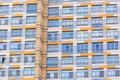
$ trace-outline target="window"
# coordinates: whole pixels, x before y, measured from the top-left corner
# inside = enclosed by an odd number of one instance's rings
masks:
[[[67,8],[63,8],[62,13],[65,14],[73,14],[73,7],[65,7]]]
[[[100,69],[93,69],[92,72],[92,76],[93,78],[97,78],[104,77],[104,70]]]
[[[120,70],[116,68],[117,69],[108,69],[107,73],[108,75],[107,76],[109,77],[120,76]]]
[[[88,66],[88,61],[89,63],[88,58],[89,57],[77,57],[77,66],[80,67]]]
[[[73,71],[62,71],[62,80],[73,80]]]
[[[103,26],[103,19],[102,18],[94,17],[93,16],[91,23],[92,21],[92,27],[94,27],[98,28]]]
[[[53,8],[48,8],[48,15],[51,16],[59,16],[59,8],[57,7]]]
[[[88,7],[86,6],[79,6],[81,7],[77,7],[77,15],[79,16],[83,16],[88,15]]]
[[[58,27],[59,25],[59,20],[48,20],[48,27]]]
[[[57,41],[59,40],[59,36],[58,32],[48,32],[48,42]]]
[[[7,5],[3,5],[5,6],[0,6],[0,15],[3,14],[9,14],[9,6]]]
[[[118,30],[106,30],[106,34],[107,38],[114,39],[118,39]]]
[[[95,5],[94,7],[93,5],[91,11],[92,13],[97,12],[103,12],[103,8],[102,5]]]
[[[118,24],[118,17],[107,17],[106,20],[106,24]]]
[[[97,42],[93,42],[92,45],[92,52],[95,53],[102,53],[103,51],[103,43]]]
[[[0,18],[0,25],[8,25],[8,18]]]
[[[64,54],[68,53],[66,54],[72,54],[73,52],[73,44],[62,44],[62,53]]]
[[[0,40],[6,40],[7,38],[7,30],[0,30]]]
[[[13,11],[14,12],[22,12],[23,10],[23,5],[13,5],[13,9],[12,7]]]
[[[19,77],[20,75],[20,69],[18,68],[13,68],[15,69],[11,68],[9,70],[9,77]]]
[[[62,65],[69,65],[73,64],[73,57],[64,57],[66,58],[62,58]]]
[[[92,38],[99,38],[103,37],[103,31],[101,30],[94,30],[96,31],[92,31]]]
[[[27,7],[27,13],[30,14],[37,13],[37,4],[28,4]]]
[[[2,68],[0,70],[0,76],[5,76],[5,70],[6,69]]]
[[[17,17],[19,18],[12,18],[12,26],[22,26],[23,22],[23,21],[22,17]]]
[[[118,49],[118,42],[107,42],[107,50],[114,50]]]
[[[104,61],[104,57],[102,56],[93,56],[92,59],[92,63],[95,64],[103,63]]]
[[[87,26],[88,24],[88,19],[84,18],[80,18],[78,19],[77,20],[77,26]]]
[[[7,43],[0,43],[0,52],[2,50],[6,50],[7,48]]]
[[[107,56],[107,64],[110,65],[119,65],[119,56],[117,55],[110,55],[112,56]]]
[[[37,21],[37,17],[35,16],[27,16],[26,20],[26,24],[35,24]]]
[[[88,78],[89,72],[88,70],[77,70],[77,78]]]
[[[58,52],[58,45],[48,45],[47,48],[47,52]]]
[[[26,41],[25,44],[25,49],[35,49],[36,47],[36,42],[34,41]]]
[[[26,65],[30,65],[35,64],[35,55],[24,55],[24,64]]]
[[[22,35],[22,30],[20,29],[16,30],[12,30],[11,33],[11,37],[21,37]]]
[[[117,4],[108,4],[110,5],[106,5],[106,13],[112,14],[117,13],[118,9],[117,11]]]
[[[88,53],[88,44],[86,43],[78,43],[77,46],[77,53]]]
[[[11,52],[20,52],[21,50],[21,42],[11,42],[10,47]]]
[[[19,54],[18,56],[10,56],[10,61],[9,59],[10,63],[20,63],[21,62],[21,58]]]
[[[63,19],[62,24],[63,29],[64,27],[67,28],[65,27],[69,28],[73,28],[73,20],[64,20]]]
[[[71,32],[62,32],[62,39],[73,39],[73,31],[69,31]]]
[[[31,67],[27,67],[25,68],[24,69],[24,76],[34,76],[35,72],[35,69]]]
[[[26,39],[31,39],[36,38],[36,29],[26,29],[26,31],[25,35]]]
[[[77,31],[77,40],[88,40],[89,39],[88,32],[89,31]]]
[[[2,65],[6,63],[6,57],[4,56],[0,56],[0,65]]]
[[[58,78],[58,71],[47,71],[47,76],[46,74],[47,78],[47,79],[51,79]]]
[[[58,58],[56,57],[52,58],[54,57],[50,58],[47,58],[47,67],[50,68],[54,68],[58,67]]]

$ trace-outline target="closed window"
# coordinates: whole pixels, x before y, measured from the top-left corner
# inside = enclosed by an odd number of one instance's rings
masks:
[[[89,39],[88,32],[89,31],[77,31],[77,40],[88,40]]]
[[[65,14],[73,14],[73,7],[66,7],[68,8],[63,8],[62,13]]]
[[[62,32],[62,39],[72,39],[73,37],[73,31],[69,31],[71,32]]]
[[[8,5],[3,5],[5,6],[0,6],[0,15],[3,14],[9,14],[9,10],[10,10]]]
[[[102,18],[94,17],[93,16],[91,23],[92,23],[92,27],[97,27],[95,28],[103,27],[103,19]]]
[[[103,31],[101,30],[94,30],[96,31],[92,31],[92,38],[99,38],[103,37]]]
[[[117,69],[112,68],[114,69],[108,69],[107,72],[108,76],[107,74],[108,77],[120,76],[120,70],[116,68]]]
[[[58,27],[59,25],[59,20],[48,20],[48,27]]]
[[[88,15],[88,7],[86,6],[79,6],[81,7],[77,7],[77,15],[79,16],[83,16]]]
[[[117,8],[117,4],[108,4],[110,5],[106,5],[106,13],[112,14],[117,13],[118,9]]]
[[[8,18],[0,18],[0,25],[8,25]]]
[[[62,71],[62,80],[73,80],[73,71]]]
[[[46,74],[47,78],[48,79],[53,79],[58,78],[58,71],[47,71],[47,76]]]
[[[10,61],[9,59],[10,63],[20,63],[21,59],[20,55],[16,56],[10,56]]]
[[[66,58],[62,58],[62,65],[69,65],[73,64],[73,57],[64,57]]]
[[[112,39],[118,39],[118,30],[106,30],[106,34],[107,38]]]
[[[63,19],[62,24],[63,29],[65,27],[69,28],[73,28],[73,20],[64,20]]]
[[[20,52],[21,50],[21,42],[11,42],[10,47],[11,52]]]
[[[88,78],[89,74],[89,71],[87,70],[77,70],[77,78]]]
[[[92,52],[95,53],[102,53],[103,51],[103,43],[97,42],[93,42],[92,45]]]
[[[27,13],[30,14],[37,13],[37,4],[28,4],[27,7]]]
[[[88,53],[88,44],[86,43],[78,43],[77,46],[77,53]]]
[[[59,8],[57,7],[53,8],[48,8],[48,15],[51,16],[58,16],[59,14]]]
[[[2,68],[0,70],[0,76],[5,76],[5,70],[6,69]]]
[[[107,50],[117,50],[118,48],[118,42],[107,42]]]
[[[24,70],[24,76],[34,76],[35,72],[35,68],[29,67],[25,67]]]
[[[48,45],[47,48],[47,52],[58,52],[58,45]]]
[[[62,53],[64,54],[68,53],[66,54],[72,54],[73,52],[73,44],[62,44]]]
[[[103,12],[103,8],[102,5],[95,5],[94,7],[93,5],[91,11],[92,13],[97,12]]]
[[[107,17],[106,20],[106,24],[118,24],[118,17]]]
[[[53,57],[51,58],[47,58],[47,67],[50,68],[54,68],[58,67],[58,58],[57,57]]]
[[[0,43],[0,50],[6,50],[7,48],[7,43]]]
[[[12,26],[22,26],[23,22],[23,20],[20,16],[19,18],[12,18]]]
[[[36,42],[34,41],[26,41],[25,44],[25,49],[35,49],[36,47]]]
[[[0,30],[0,40],[6,40],[7,38],[7,30]]]
[[[104,61],[104,57],[102,56],[93,56],[92,59],[92,63],[95,64],[103,63]]]
[[[37,20],[37,17],[35,16],[27,16],[26,20],[26,24],[36,24]]]
[[[84,18],[80,18],[78,19],[77,20],[77,26],[87,26],[88,24],[88,19]]]
[[[35,64],[35,55],[24,55],[24,64],[27,65],[31,65]]]
[[[117,55],[110,55],[112,56],[107,56],[107,64],[110,65],[119,65],[119,56]]]
[[[13,78],[18,77],[20,76],[20,69],[18,68],[10,68],[9,71],[9,77],[15,77]]]
[[[88,66],[88,61],[89,63],[88,58],[89,57],[77,57],[77,66],[80,67]]]
[[[104,77],[104,70],[98,69],[93,69],[92,72],[92,76],[93,78],[97,78]]]
[[[58,32],[48,32],[48,41],[50,42],[54,41],[52,42],[57,41],[58,41],[59,37],[59,36]]]
[[[12,9],[14,9],[11,11],[16,12],[23,12],[23,5],[14,5]]]
[[[26,31],[25,35],[26,39],[31,39],[36,38],[36,29],[26,29]]]
[[[21,37],[22,35],[22,30],[20,29],[16,30],[12,30],[11,33],[11,37]]]

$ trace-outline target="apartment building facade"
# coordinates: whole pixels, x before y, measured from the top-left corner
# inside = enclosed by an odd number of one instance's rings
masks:
[[[119,28],[120,22],[120,15],[119,17],[120,11],[120,0],[48,0],[48,34],[47,41],[48,39],[47,48],[47,64],[46,80],[120,80],[120,54],[119,56],[120,48],[120,26]]]

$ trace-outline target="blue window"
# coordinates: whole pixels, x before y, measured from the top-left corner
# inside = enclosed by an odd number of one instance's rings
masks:
[[[35,55],[24,55],[24,64],[27,65],[34,65],[35,63]]]
[[[35,68],[31,67],[27,67],[25,68],[24,69],[24,76],[34,76],[35,72]]]
[[[73,44],[62,44],[62,53],[64,54],[68,53],[66,54],[72,54],[73,52]]]
[[[73,31],[69,31],[71,32],[62,32],[62,39],[72,39],[73,37]]]
[[[25,44],[25,49],[35,49],[36,47],[36,42],[34,41],[26,41]]]
[[[0,76],[5,76],[5,70],[6,69],[2,68],[0,70]]]
[[[21,61],[21,56],[19,55],[13,55],[15,56],[10,56],[9,61],[9,63],[20,63]]]
[[[92,13],[97,12],[103,12],[103,8],[102,5],[95,5],[94,7],[93,5],[91,11]]]
[[[11,37],[21,37],[22,35],[22,30],[20,29],[16,30],[12,30],[11,33]]]
[[[89,71],[87,70],[77,70],[77,78],[88,78],[89,74]]]
[[[23,10],[23,5],[14,5],[12,9],[14,9],[11,11],[16,12],[22,12]]]
[[[107,72],[107,76],[110,77],[120,76],[120,70],[116,68],[117,69],[108,69]]]
[[[106,24],[118,24],[118,17],[107,17],[106,20]]]
[[[88,24],[88,19],[84,18],[80,18],[78,19],[77,20],[77,26],[87,26]]]
[[[103,31],[101,30],[95,30],[93,31],[92,32],[92,38],[99,38],[103,37]]]
[[[11,42],[10,47],[11,52],[20,52],[21,50],[21,42]]]
[[[26,29],[26,31],[25,35],[26,39],[31,39],[36,38],[36,29]]]
[[[81,43],[77,44],[77,53],[88,53],[88,44],[86,43]]]
[[[62,58],[62,65],[69,65],[73,64],[73,57],[64,57],[66,58]]]
[[[95,78],[99,78],[104,77],[104,70],[100,69],[93,69],[92,72],[92,77]]]
[[[19,77],[20,77],[20,69],[18,68],[10,68],[9,71],[9,77],[14,77],[12,78]]]
[[[73,20],[63,20],[62,23],[63,29],[64,27],[67,28],[65,27],[69,28],[73,28]]]
[[[89,31],[77,31],[77,40],[88,40],[89,38],[89,36],[87,35],[89,35],[88,32]]]
[[[83,16],[88,15],[88,7],[86,6],[80,6],[82,7],[77,7],[77,15],[79,16]]]
[[[104,57],[102,56],[93,56],[92,59],[92,63],[95,64],[99,64],[104,62]]]
[[[118,42],[107,42],[107,50],[114,50],[118,49]]]
[[[22,17],[17,17],[19,18],[12,18],[12,26],[22,26],[23,22],[23,21]]]
[[[35,16],[27,16],[26,20],[26,24],[34,24],[35,22],[35,25],[37,21],[37,17]]]
[[[109,55],[111,56],[107,56],[107,64],[110,65],[119,65],[119,56],[117,55]]]
[[[92,27],[94,27],[98,28],[103,26],[103,19],[98,17],[93,17],[92,20]]]
[[[113,13],[117,13],[118,9],[117,8],[117,4],[108,4],[110,5],[106,5],[106,13],[113,14]]]
[[[58,71],[47,71],[47,76],[46,74],[47,79],[54,79],[58,78]]]
[[[6,40],[7,38],[7,30],[0,30],[0,40]]]
[[[88,61],[89,63],[88,58],[89,57],[77,57],[77,66],[80,67],[88,66]]]
[[[0,56],[0,65],[5,65],[6,63],[6,56]]]
[[[59,14],[59,8],[57,7],[53,8],[49,8],[48,11],[48,16],[58,16]]]
[[[7,43],[0,43],[0,50],[6,50],[7,48]]]
[[[103,43],[97,42],[93,42],[92,45],[92,52],[95,53],[102,53],[103,51]]]
[[[37,13],[37,4],[28,4],[27,7],[27,13],[30,14]]]
[[[62,13],[65,14],[73,14],[73,7],[66,7],[68,8],[63,8],[62,12],[63,11]]]
[[[106,37],[110,39],[118,39],[118,30],[114,29],[112,30],[106,30]]]
[[[59,20],[49,20],[48,23],[48,27],[58,27],[59,25]]]
[[[48,42],[53,42],[51,41],[55,42],[53,41],[58,41],[59,36],[58,33],[59,32],[48,32]]]
[[[9,14],[9,6],[5,5],[7,6],[0,6],[0,15],[3,14]]]
[[[0,25],[8,25],[8,18],[0,18]]]
[[[62,71],[62,80],[73,80],[73,71]]]
[[[54,68],[58,67],[58,58],[57,57],[53,57],[51,58],[47,58],[47,67],[50,68]]]
[[[48,45],[47,48],[47,52],[58,52],[58,45]]]

